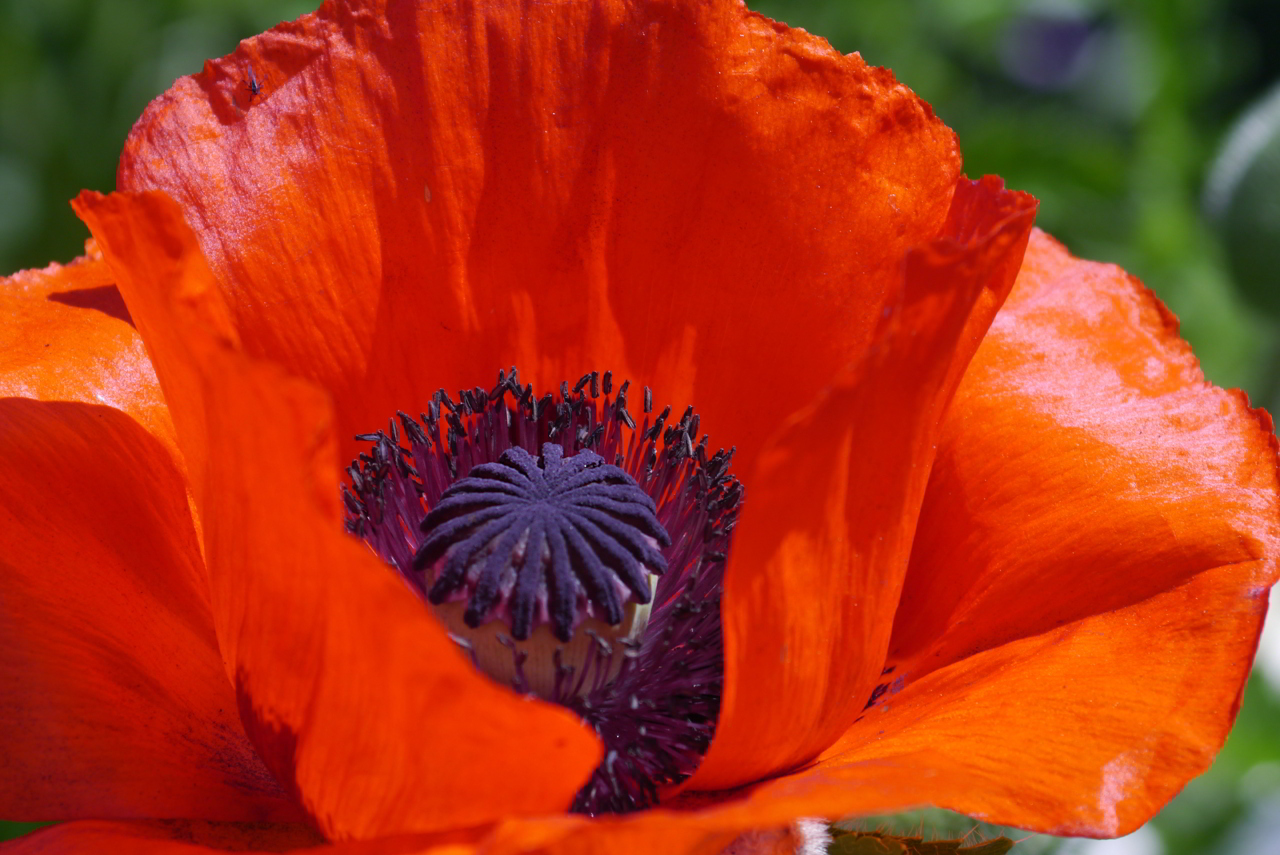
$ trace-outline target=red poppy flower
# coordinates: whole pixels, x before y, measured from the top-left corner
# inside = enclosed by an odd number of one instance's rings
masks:
[[[0,399],[0,650],[0,816],[71,821],[10,845],[13,851],[281,849],[326,843],[355,852],[717,852],[743,830],[931,803],[1031,830],[1105,836],[1133,830],[1209,764],[1231,725],[1276,574],[1277,462],[1269,417],[1205,382],[1170,313],[1120,269],[1078,260],[1033,227],[1034,201],[993,179],[965,180],[954,135],[888,73],[728,2],[459,3],[350,0],[253,39],[153,102],[125,144],[116,194],[75,201],[102,253],[6,281]],[[613,627],[652,609],[640,637],[604,639],[583,693],[545,687],[568,666],[528,660],[530,697],[481,674],[436,614],[466,606],[460,626],[500,619],[513,636]],[[664,401],[697,410],[653,428]],[[375,435],[400,409],[425,415]]]

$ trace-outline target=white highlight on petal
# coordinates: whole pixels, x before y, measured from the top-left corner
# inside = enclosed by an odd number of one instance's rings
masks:
[[[721,855],[825,855],[832,840],[827,820],[813,818],[796,819],[788,829],[745,832],[722,851]]]
[[[1126,752],[1117,756],[1105,765],[1102,771],[1103,781],[1098,797],[1098,808],[1103,814],[1106,827],[1111,834],[1116,834],[1119,826],[1118,813],[1118,805],[1128,797],[1135,782],[1139,780],[1141,766],[1133,762],[1134,752]]]
[[[793,823],[790,830],[795,844],[794,855],[826,855],[832,840],[829,823],[823,819],[811,818],[800,818]]]

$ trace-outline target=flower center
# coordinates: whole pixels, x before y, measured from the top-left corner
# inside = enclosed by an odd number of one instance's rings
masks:
[[[656,517],[656,504],[626,472],[587,449],[565,458],[562,445],[544,442],[540,460],[518,445],[504,451],[496,462],[477,465],[447,489],[419,526],[425,536],[414,558],[414,571],[426,573],[422,586],[436,613],[472,655],[478,667],[501,681],[559,703],[617,675],[623,647],[636,641],[645,628],[658,573],[668,568],[658,545],[671,546],[671,539]]]
[[[540,398],[512,371],[500,372],[496,388],[461,391],[457,403],[441,389],[418,421],[401,412],[385,431],[357,437],[373,445],[348,468],[351,484],[344,492],[348,531],[361,537],[417,590],[479,669],[519,692],[530,693],[572,709],[596,730],[606,747],[605,759],[576,798],[572,809],[589,814],[630,811],[656,804],[661,789],[687,778],[696,768],[714,732],[724,678],[719,604],[726,555],[744,491],[728,470],[733,451],[707,454],[707,436],[697,438],[699,419],[691,407],[672,425],[670,407],[655,416],[647,387],[639,425],[628,409],[628,382],[613,390],[612,375],[593,372]]]

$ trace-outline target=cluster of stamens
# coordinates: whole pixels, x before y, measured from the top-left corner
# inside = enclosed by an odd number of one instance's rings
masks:
[[[572,709],[596,730],[605,745],[606,757],[577,796],[572,809],[589,814],[629,811],[654,805],[663,789],[689,777],[709,745],[718,715],[724,675],[720,604],[727,550],[744,491],[728,470],[733,451],[708,453],[708,436],[698,437],[699,419],[691,407],[675,422],[669,407],[655,415],[650,390],[645,388],[639,421],[628,409],[629,382],[613,388],[612,375],[593,372],[541,398],[512,371],[499,373],[495,388],[463,390],[456,401],[441,389],[418,420],[402,412],[382,431],[357,437],[372,444],[348,470],[351,485],[343,490],[348,530],[361,537],[425,598],[479,668],[521,692],[530,692]]]

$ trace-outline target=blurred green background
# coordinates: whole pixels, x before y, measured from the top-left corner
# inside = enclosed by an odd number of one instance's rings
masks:
[[[871,63],[891,67],[959,133],[970,175],[996,173],[1042,200],[1038,222],[1080,255],[1120,263],[1157,292],[1178,313],[1211,381],[1242,388],[1274,411],[1280,403],[1280,131],[1280,0],[754,0],[753,9],[826,37],[841,51],[859,50]],[[144,106],[180,75],[198,71],[204,59],[229,53],[241,39],[315,7],[307,0],[0,0],[0,273],[78,256],[87,233],[66,204],[81,188],[111,190],[119,147]],[[1029,837],[1014,851],[1136,855],[1280,852],[1280,638],[1270,632],[1234,732],[1216,764],[1135,836],[1107,843]],[[939,811],[873,821],[906,831],[966,834],[976,823]],[[0,840],[31,828],[0,822]]]

